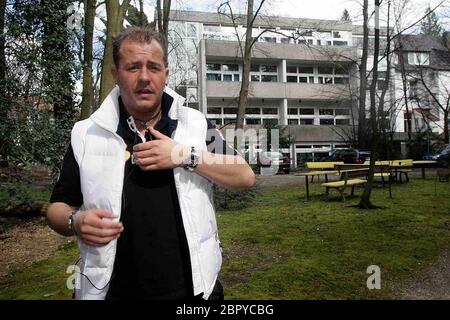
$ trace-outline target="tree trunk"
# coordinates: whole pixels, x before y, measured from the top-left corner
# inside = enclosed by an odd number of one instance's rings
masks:
[[[371,134],[371,150],[370,165],[367,182],[362,196],[359,205],[360,208],[365,209],[373,208],[370,198],[373,185],[375,166],[377,146],[378,146],[378,131],[377,120],[376,99],[376,95],[378,75],[378,63],[379,41],[379,0],[375,0],[375,27],[374,52],[372,76],[372,80],[370,90],[370,123],[372,131]]]
[[[360,87],[359,102],[358,125],[358,148],[365,148],[367,144],[367,137],[366,114],[366,104],[367,72],[368,41],[368,36],[369,32],[368,27],[368,0],[364,0],[363,7],[363,46],[360,69]]]
[[[246,34],[244,51],[243,62],[243,69],[242,80],[239,98],[238,109],[235,129],[242,129],[244,125],[245,113],[248,97],[250,79],[249,79],[251,63],[252,36],[253,22],[253,12],[254,0],[248,0],[247,7],[247,17]]]
[[[119,4],[119,0],[110,0],[106,1],[107,23],[106,39],[102,63],[102,70],[100,88],[99,104],[103,101],[115,85],[110,69],[114,63],[112,53],[112,41],[115,36],[123,30],[123,22],[130,0],[123,0],[122,6]]]
[[[140,26],[144,26],[144,15],[143,0],[139,0],[139,24]]]
[[[157,0],[157,8],[156,6],[158,21],[158,31],[166,38],[165,45],[164,51],[168,53],[168,30],[170,14],[171,2],[171,0],[163,0],[163,5],[161,8],[161,0]],[[168,61],[164,61],[167,63],[168,65]]]
[[[96,0],[85,0],[85,25],[84,46],[83,69],[83,88],[80,119],[82,120],[87,118],[90,116],[92,108],[93,93],[92,80],[92,72],[93,50],[93,36],[94,24],[96,8]]]
[[[443,133],[444,135],[445,143],[450,143],[449,136],[449,112],[448,107],[444,112],[444,129]]]
[[[407,81],[405,67],[404,54],[401,42],[400,44],[399,51],[399,57],[400,69],[402,80],[402,85],[403,95],[405,106],[407,119],[406,123],[407,123],[405,130],[407,131],[408,137],[408,145],[409,145],[412,139],[411,133],[412,131],[412,125],[411,123],[412,119],[411,114],[409,110],[408,99],[407,85]]]
[[[0,0],[0,81],[4,81],[6,76],[6,68],[5,49],[5,35],[4,31],[5,23],[6,1],[7,0]],[[3,89],[3,86],[0,88]]]
[[[4,30],[5,24],[6,0],[0,0],[0,118],[2,122],[7,119],[9,104],[6,97],[7,93],[6,86],[6,69],[5,46],[5,34]],[[8,142],[6,137],[4,134],[0,134],[1,139],[0,142],[0,160],[7,160],[8,156]]]

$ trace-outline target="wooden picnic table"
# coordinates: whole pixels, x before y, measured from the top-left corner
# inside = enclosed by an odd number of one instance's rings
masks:
[[[425,179],[425,169],[430,167],[436,165],[437,161],[433,160],[415,160],[417,161],[413,161],[413,166],[417,166],[417,167],[421,168],[422,172],[422,179]]]
[[[328,181],[328,174],[336,174],[336,170],[325,170],[323,171],[318,171],[304,172],[296,174],[296,176],[303,176],[305,177],[305,181],[306,195],[307,200],[309,200],[309,180],[308,178],[316,175],[320,176],[321,175],[325,175],[325,179],[327,183]]]

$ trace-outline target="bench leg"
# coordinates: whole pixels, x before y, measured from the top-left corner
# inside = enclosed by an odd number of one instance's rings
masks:
[[[346,201],[344,192],[345,190],[345,188],[339,189],[340,192],[342,197],[343,202],[345,202]]]
[[[408,173],[405,172],[406,181],[409,182],[409,178]]]
[[[354,194],[355,185],[352,186],[351,195],[353,198]]]
[[[381,176],[382,182],[382,188],[385,188],[385,180],[383,175]]]

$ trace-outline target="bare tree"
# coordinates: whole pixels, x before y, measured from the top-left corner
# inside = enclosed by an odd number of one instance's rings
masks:
[[[363,149],[366,145],[367,137],[366,132],[366,99],[367,77],[367,69],[368,47],[368,37],[369,33],[368,20],[368,0],[364,0],[363,5],[363,42],[362,55],[359,68],[360,81],[359,84],[359,91],[358,126],[358,146]]]
[[[255,12],[254,9],[254,0],[247,0],[247,6],[246,23],[245,42],[243,43],[237,31],[237,17],[234,15],[230,1],[226,1],[221,4],[219,8],[219,13],[225,14],[223,9],[228,8],[229,12],[229,17],[232,21],[235,29],[243,65],[243,70],[241,86],[238,105],[236,124],[236,129],[242,129],[244,124],[245,115],[245,111],[247,103],[249,90],[250,77],[251,59],[252,48],[264,31],[260,33],[257,37],[252,37],[253,28],[255,20],[264,4],[266,0],[261,0]]]
[[[171,4],[171,0],[163,0],[162,8],[161,5],[161,0],[157,0],[157,7],[156,5],[158,24],[158,31],[164,35],[166,39],[168,39],[169,25],[169,20]],[[168,41],[166,41],[165,46],[165,52],[167,52],[168,48]]]
[[[106,97],[114,86],[114,82],[110,70],[113,64],[112,45],[113,38],[123,29],[123,24],[124,18],[131,0],[123,0],[121,5],[118,0],[106,0],[106,7],[107,18],[106,25],[106,39],[103,57],[99,100],[100,104]]]

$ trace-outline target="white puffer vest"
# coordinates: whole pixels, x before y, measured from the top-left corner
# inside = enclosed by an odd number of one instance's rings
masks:
[[[76,123],[72,131],[71,142],[80,171],[81,190],[83,195],[83,203],[81,210],[100,208],[116,214],[120,220],[126,146],[122,138],[116,134],[119,118],[118,98],[120,94],[119,88],[115,87],[104,101],[98,110],[87,119]],[[204,293],[203,298],[207,299],[211,293],[221,266],[222,260],[218,237],[214,206],[212,200],[212,183],[195,172],[190,172],[182,168],[175,168],[173,172],[182,218],[190,253],[194,294]],[[78,287],[75,291],[75,299],[104,299],[108,290],[114,264],[117,241],[115,240],[102,247],[91,247],[78,240],[81,258],[78,266],[82,274],[78,276]],[[177,127],[171,138],[182,144],[193,146],[199,150],[206,150],[207,123],[203,114],[196,110],[182,106],[184,99],[166,86],[165,91],[174,99],[168,114],[170,118],[179,120]]]

